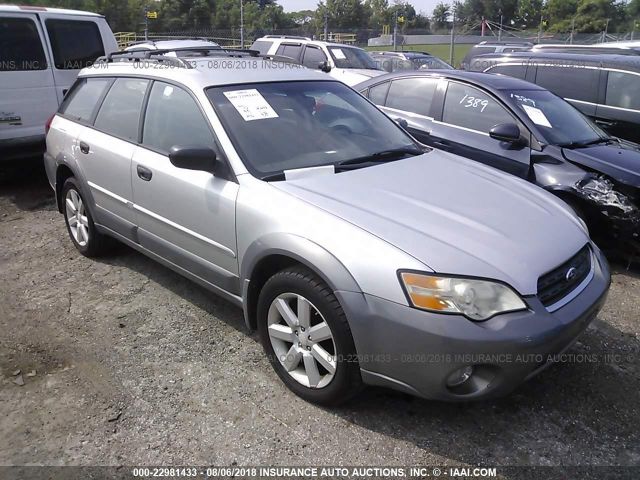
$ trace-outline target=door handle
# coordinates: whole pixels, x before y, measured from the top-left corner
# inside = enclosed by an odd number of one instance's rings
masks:
[[[153,172],[149,169],[143,166],[139,165],[137,167],[137,173],[139,178],[145,181],[150,181],[152,178]]]
[[[82,141],[79,143],[80,151],[84,154],[89,154],[90,152],[90,146],[86,143]]]

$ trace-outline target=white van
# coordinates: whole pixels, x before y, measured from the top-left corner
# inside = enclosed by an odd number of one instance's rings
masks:
[[[1,5],[0,10],[0,160],[11,160],[36,155],[44,151],[45,123],[55,113],[65,94],[81,69],[91,64],[98,57],[118,50],[116,40],[104,17],[95,13],[42,7]]]

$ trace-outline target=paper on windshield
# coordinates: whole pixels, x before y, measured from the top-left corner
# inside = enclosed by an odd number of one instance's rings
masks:
[[[552,128],[552,126],[542,111],[538,108],[522,104],[522,107],[529,117],[535,124],[546,127]]]
[[[263,96],[255,89],[250,89],[246,90],[238,90],[223,93],[245,121],[260,120],[274,118],[278,118],[278,114],[273,109]]]
[[[331,50],[333,51],[332,52],[336,58],[337,59],[342,60],[346,59],[346,56],[342,50],[343,49],[335,48]]]

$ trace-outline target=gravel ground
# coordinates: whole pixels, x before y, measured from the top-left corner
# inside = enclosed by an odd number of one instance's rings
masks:
[[[92,260],[79,255],[71,244],[39,163],[17,169],[2,169],[0,176],[0,465],[92,465],[310,465],[640,465],[640,374],[639,370],[640,274],[617,267],[607,306],[570,352],[598,355],[598,362],[556,364],[506,398],[491,402],[457,405],[425,401],[385,390],[368,389],[347,406],[331,410],[306,403],[287,391],[263,357],[256,335],[246,332],[240,310],[125,246],[104,259]]]

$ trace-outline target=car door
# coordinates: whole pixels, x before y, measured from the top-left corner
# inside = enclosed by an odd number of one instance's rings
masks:
[[[610,69],[604,72],[606,89],[604,96],[604,103],[598,104],[595,117],[596,123],[613,135],[636,142],[640,142],[640,135],[638,127],[640,123],[640,73],[613,69]]]
[[[45,13],[42,17],[45,30],[47,34],[47,42],[53,58],[52,66],[58,102],[61,103],[68,89],[72,85],[81,69],[91,65],[99,57],[105,55],[105,48],[100,27],[94,18],[88,17],[73,17],[66,15],[51,13]]]
[[[277,50],[276,55],[293,59],[299,61],[301,56],[303,47],[301,43],[297,42],[295,43],[289,42],[281,43]]]
[[[171,147],[181,145],[213,148],[221,159],[222,155],[210,126],[196,100],[187,90],[177,85],[156,81],[152,86],[145,113],[142,131],[142,143],[136,150],[133,158],[132,175],[134,202],[137,213],[138,235],[140,244],[170,262],[181,267],[199,278],[228,292],[239,294],[238,265],[236,254],[235,204],[239,186],[234,180],[214,175],[208,172],[183,169],[173,166],[168,156]]]
[[[428,144],[485,164],[524,178],[528,175],[530,168],[531,151],[529,145],[530,134],[496,97],[474,86],[459,81],[448,81],[441,118],[434,121]],[[520,129],[523,142],[517,145],[493,139],[489,136],[489,132],[494,126],[508,123],[516,124]]]
[[[150,80],[138,78],[117,78],[112,84],[101,102],[93,124],[82,128],[78,136],[78,156],[97,208],[95,215],[99,223],[130,239],[135,240],[135,214],[132,203],[133,195],[131,181],[131,162],[138,141],[140,120],[143,102]],[[86,80],[89,81],[101,81],[100,77]]]
[[[408,131],[424,144],[428,140],[429,134],[433,126],[432,107],[440,79],[416,76],[400,78],[374,86],[369,89],[369,99],[374,103],[380,106],[383,111],[393,119],[402,119],[406,121]]]
[[[55,97],[55,87],[49,60],[44,47],[44,35],[35,14],[1,12],[0,17],[0,142],[29,137],[39,137],[44,140],[46,120],[58,109],[58,103]]]
[[[563,98],[573,105],[584,114],[591,117],[595,116],[600,80],[600,69],[593,65],[585,65],[580,61],[575,64],[560,65],[554,64],[538,64],[536,71],[535,83]]]
[[[321,64],[328,62],[328,58],[324,53],[321,48],[313,45],[307,45],[304,50],[302,61],[302,63],[305,67],[313,69],[318,69]]]

